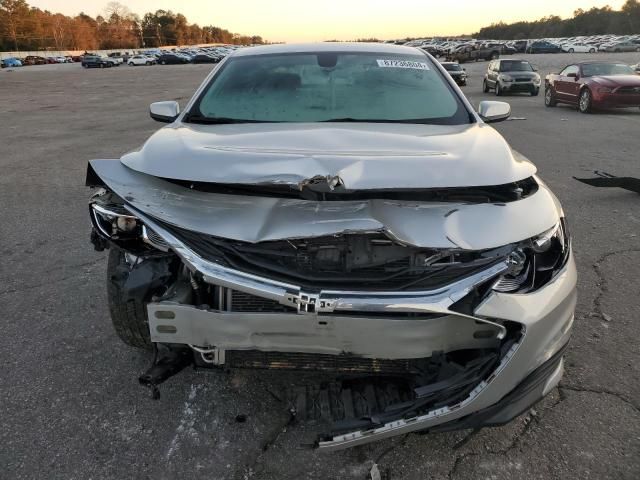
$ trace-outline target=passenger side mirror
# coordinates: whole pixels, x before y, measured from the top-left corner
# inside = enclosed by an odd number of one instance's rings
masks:
[[[539,70],[537,66],[532,66],[532,70],[535,72],[538,72]]]
[[[168,123],[172,123],[176,119],[180,112],[180,108],[178,102],[174,101],[164,101],[162,102],[155,102],[150,105],[150,115],[152,119],[159,122]]]
[[[505,102],[491,101],[482,101],[479,106],[478,113],[485,123],[495,123],[503,121],[509,118],[511,114],[511,105]]]

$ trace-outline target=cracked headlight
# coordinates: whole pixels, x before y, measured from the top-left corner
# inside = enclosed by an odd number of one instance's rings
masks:
[[[106,238],[114,240],[123,239],[139,238],[141,234],[141,224],[137,218],[125,209],[122,205],[114,204],[105,204],[91,203],[90,206],[92,223],[95,229]]]
[[[525,293],[533,291],[545,285],[555,277],[556,273],[564,267],[569,257],[570,251],[570,240],[565,219],[562,219],[552,228],[535,237],[520,243],[508,257],[509,271],[498,279],[493,286],[493,290],[501,292],[518,293]]]

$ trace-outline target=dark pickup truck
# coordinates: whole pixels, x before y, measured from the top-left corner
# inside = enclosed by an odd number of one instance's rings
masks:
[[[473,61],[483,60],[485,61],[499,59],[501,52],[501,48],[496,46],[488,47],[475,48],[471,46],[463,46],[450,53],[447,57],[448,61],[463,63]]]

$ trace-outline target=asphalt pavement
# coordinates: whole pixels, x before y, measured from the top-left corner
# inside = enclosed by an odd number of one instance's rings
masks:
[[[129,67],[87,70],[74,63],[0,71],[0,324],[3,365],[0,371],[0,478],[15,479],[160,479],[183,478],[234,479],[369,479],[373,464],[386,479],[640,479],[640,346],[639,333],[640,195],[617,189],[598,189],[576,182],[572,176],[590,176],[593,170],[640,177],[640,109],[581,114],[571,107],[544,108],[543,97],[520,95],[502,98],[512,104],[514,120],[495,125],[512,146],[537,164],[540,176],[560,198],[569,222],[579,270],[579,299],[572,341],[566,355],[566,374],[560,386],[532,410],[504,427],[430,435],[409,435],[330,454],[304,448],[313,426],[288,424],[286,406],[276,392],[292,378],[268,372],[199,373],[187,370],[161,386],[162,398],[156,402],[137,382],[137,376],[152,362],[149,355],[121,344],[110,325],[105,288],[106,255],[90,247],[87,202],[90,191],[83,185],[87,159],[115,158],[136,147],[161,125],[148,118],[148,103],[174,99],[184,104],[212,67],[208,65]],[[522,55],[537,65],[542,75],[581,58],[603,58],[638,63],[638,54]],[[464,65],[471,77],[463,91],[475,105],[494,96],[482,93],[481,81],[487,62]]]

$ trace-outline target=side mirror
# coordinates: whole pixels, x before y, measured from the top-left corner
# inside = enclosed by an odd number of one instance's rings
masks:
[[[579,77],[577,73],[570,73],[566,75],[568,76],[566,77],[570,78],[574,78],[576,81]]]
[[[479,106],[478,112],[481,118],[487,123],[495,123],[503,121],[509,118],[511,114],[511,105],[505,102],[491,101],[482,101]]]
[[[150,105],[150,117],[154,120],[159,122],[168,123],[172,123],[176,119],[180,112],[180,108],[178,102],[174,101],[164,101],[162,102],[155,102]]]
[[[532,68],[534,72],[538,72],[539,70],[537,66],[532,66]]]

